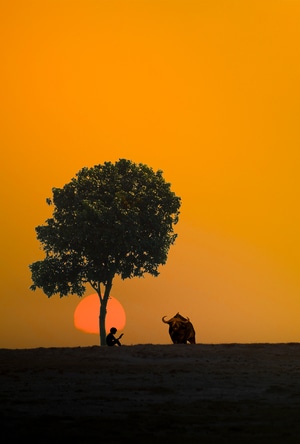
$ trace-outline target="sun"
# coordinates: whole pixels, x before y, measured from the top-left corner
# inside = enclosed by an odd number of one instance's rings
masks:
[[[85,298],[79,302],[74,312],[74,324],[76,328],[87,333],[95,334],[99,334],[99,311],[100,305],[98,294],[96,293],[85,297]],[[111,327],[116,327],[118,331],[124,329],[126,322],[126,315],[123,307],[119,301],[113,297],[110,297],[107,305],[106,326],[106,332],[108,332]]]

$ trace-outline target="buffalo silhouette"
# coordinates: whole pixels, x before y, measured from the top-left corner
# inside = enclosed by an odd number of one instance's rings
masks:
[[[162,320],[165,323],[169,325],[169,334],[173,343],[176,344],[187,344],[188,341],[191,345],[196,343],[195,336],[195,331],[193,326],[189,319],[190,318],[185,318],[178,313],[176,315],[167,321],[165,320],[166,316],[163,317]]]

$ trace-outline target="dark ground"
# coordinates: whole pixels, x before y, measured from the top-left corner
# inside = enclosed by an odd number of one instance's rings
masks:
[[[248,444],[268,443],[277,444],[300,443],[300,343],[282,344],[160,345],[149,344],[117,347],[40,348],[20,350],[0,349],[0,438],[2,443],[23,440],[41,443],[62,443],[68,439],[73,443],[88,443],[96,440],[107,444],[124,442],[132,439],[144,443],[230,443]]]

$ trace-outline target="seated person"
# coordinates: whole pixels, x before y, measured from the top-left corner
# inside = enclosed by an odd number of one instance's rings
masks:
[[[119,340],[123,335],[122,333],[117,339],[114,335],[116,334],[117,330],[115,327],[113,327],[110,329],[110,333],[107,335],[106,339],[106,343],[108,346],[112,346],[116,345],[121,346],[121,344]]]

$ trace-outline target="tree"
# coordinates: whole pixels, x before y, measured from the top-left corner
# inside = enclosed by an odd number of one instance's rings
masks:
[[[136,164],[129,160],[121,159],[114,164],[109,162],[89,168],[85,167],[79,171],[73,179],[62,188],[52,188],[53,197],[46,199],[47,204],[54,206],[53,217],[46,220],[45,224],[36,227],[37,239],[41,242],[45,255],[45,259],[29,264],[32,280],[31,290],[41,289],[49,297],[58,293],[61,297],[71,294],[84,295],[87,283],[97,292],[100,302],[99,324],[100,336],[100,345],[105,345],[106,332],[105,323],[108,301],[114,278],[118,274],[122,279],[140,277],[147,273],[158,277],[158,267],[166,263],[169,250],[178,235],[174,233],[173,226],[178,223],[181,200],[171,190],[171,185],[164,180],[161,169],[155,172],[145,164]]]

